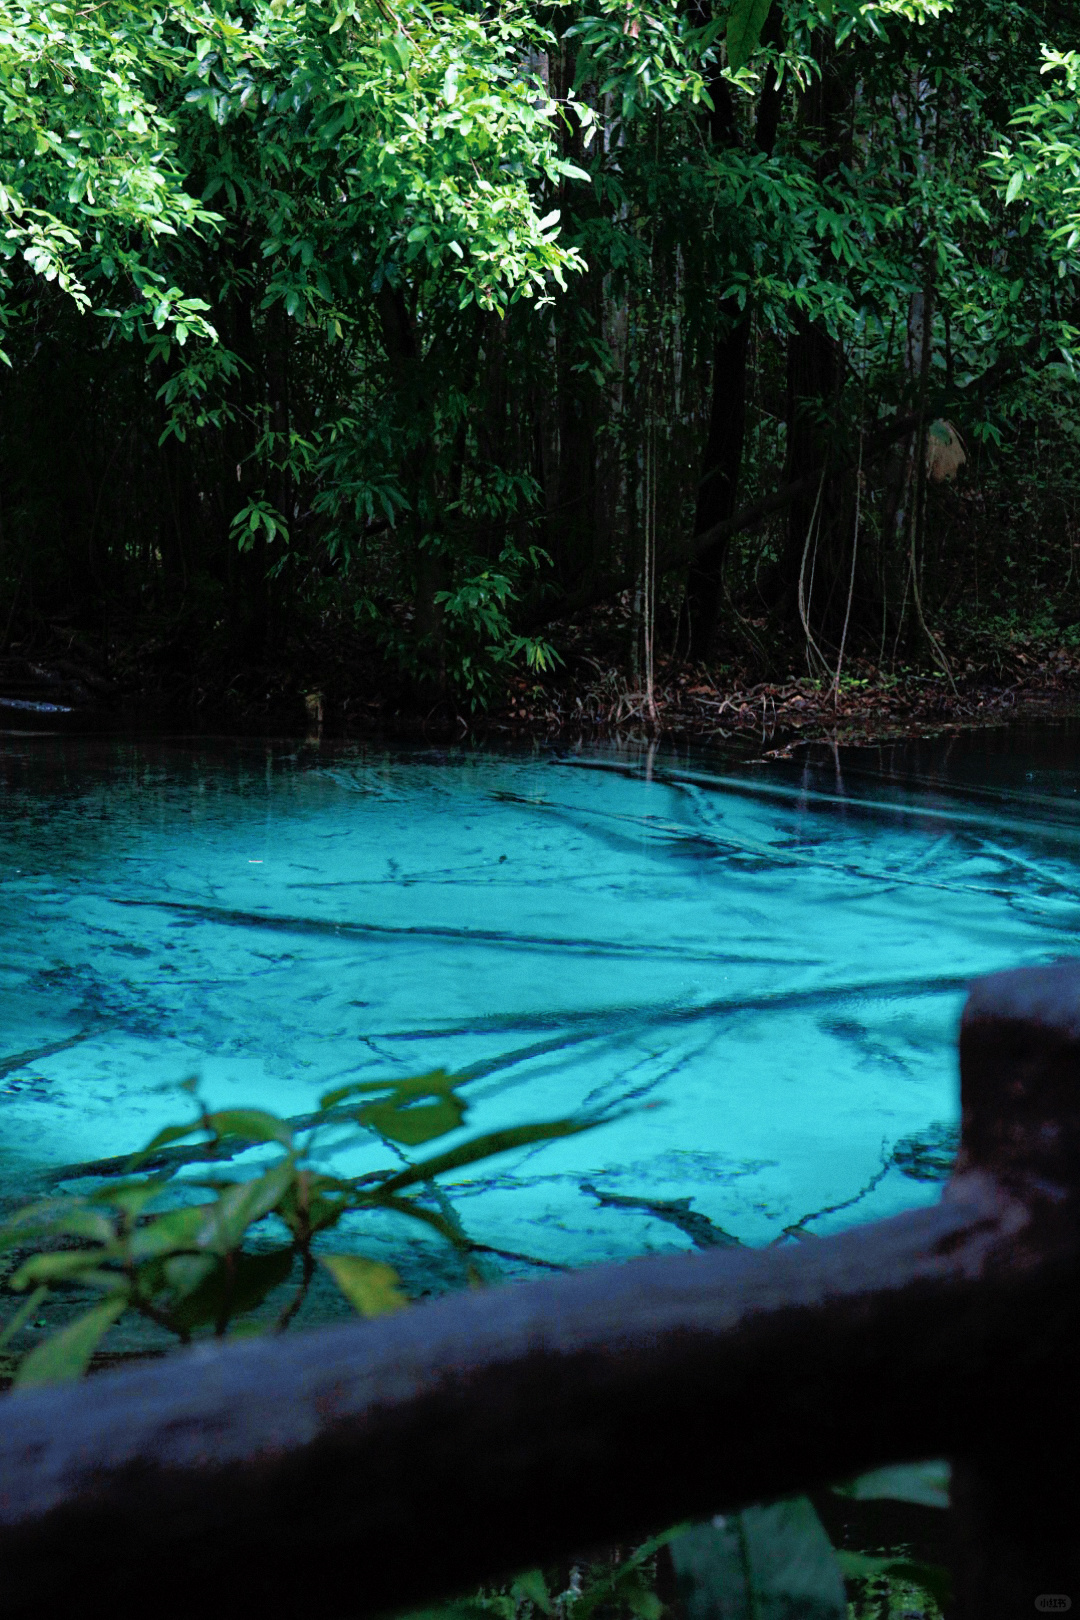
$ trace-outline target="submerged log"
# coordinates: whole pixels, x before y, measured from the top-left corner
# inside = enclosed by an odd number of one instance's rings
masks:
[[[17,1392],[0,1401],[0,1613],[9,1618],[56,1613],[80,1617],[317,1610],[328,1617],[370,1615],[419,1605],[572,1553],[835,1480],[886,1462],[945,1454],[957,1460],[959,1612],[968,1620],[1031,1614],[1040,1594],[1080,1594],[1071,1457],[1076,1426],[1080,1159],[1080,963],[982,979],[967,1002],[961,1037],[963,1124],[959,1165],[938,1206],[798,1246],[657,1257],[442,1299],[389,1318],[290,1337],[198,1346],[160,1363],[98,1376],[81,1385]]]

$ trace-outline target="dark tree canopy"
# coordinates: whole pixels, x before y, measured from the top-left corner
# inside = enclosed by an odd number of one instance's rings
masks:
[[[482,705],[512,667],[544,671],[571,615],[613,601],[624,615],[627,657],[800,659],[826,680],[847,655],[942,667],[963,632],[1015,618],[1041,627],[1078,623],[1076,346],[1080,332],[1080,65],[1073,14],[1057,0],[772,0],[585,0],[568,4],[253,0],[234,12],[217,0],[109,0],[93,8],[3,0],[0,10],[1,147],[0,655],[27,642],[35,624],[62,620],[92,639],[143,633],[188,684],[278,662],[306,678],[305,652],[328,625],[422,695]]]

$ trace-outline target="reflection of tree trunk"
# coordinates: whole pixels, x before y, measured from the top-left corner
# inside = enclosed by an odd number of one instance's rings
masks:
[[[721,332],[713,352],[710,421],[704,456],[704,473],[698,490],[694,531],[696,535],[731,517],[735,510],[745,437],[748,352],[752,317],[750,307],[741,308],[733,297],[723,302],[720,312]],[[682,654],[704,659],[712,649],[719,617],[724,563],[730,542],[726,539],[714,543],[696,558],[689,571],[679,630],[679,647]],[[757,148],[769,156],[775,143],[783,95],[771,68],[766,74],[758,109],[755,137]],[[714,108],[709,117],[709,132],[715,149],[737,143],[734,107],[727,83],[717,75],[708,85]],[[779,6],[772,5],[762,36],[771,44],[781,43]]]

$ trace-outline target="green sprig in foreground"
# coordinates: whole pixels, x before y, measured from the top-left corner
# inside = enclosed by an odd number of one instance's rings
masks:
[[[438,1070],[402,1081],[353,1083],[324,1094],[317,1112],[296,1123],[259,1108],[210,1111],[202,1103],[193,1122],[166,1127],[130,1163],[130,1173],[85,1195],[61,1195],[27,1205],[0,1227],[0,1246],[16,1258],[5,1288],[28,1296],[0,1333],[0,1348],[36,1316],[50,1294],[75,1290],[90,1302],[87,1310],[36,1345],[20,1362],[13,1382],[19,1387],[76,1378],[83,1373],[108,1330],[128,1312],[148,1320],[186,1342],[205,1331],[223,1337],[291,1278],[296,1283],[268,1331],[284,1331],[299,1311],[320,1265],[362,1317],[378,1316],[408,1304],[398,1276],[392,1267],[358,1253],[315,1253],[315,1243],[349,1215],[391,1210],[432,1230],[467,1258],[475,1248],[452,1219],[420,1202],[417,1190],[438,1176],[527,1144],[572,1135],[597,1122],[590,1118],[530,1124],[484,1134],[415,1163],[400,1163],[350,1179],[319,1171],[316,1152],[327,1130],[353,1127],[403,1148],[416,1149],[461,1127],[467,1110],[458,1078]],[[273,1162],[243,1180],[186,1174],[194,1164],[220,1158],[223,1150],[271,1150]],[[152,1168],[164,1152],[168,1168]]]

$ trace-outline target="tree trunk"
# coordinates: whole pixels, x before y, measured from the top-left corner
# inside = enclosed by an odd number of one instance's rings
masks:
[[[697,535],[730,518],[735,511],[745,438],[747,370],[752,310],[729,297],[720,308],[721,332],[714,349],[710,417],[702,478],[698,488],[694,529]],[[690,567],[679,626],[678,649],[684,656],[705,659],[712,651],[720,614],[723,569],[731,539],[717,540]],[[727,83],[717,73],[708,85],[714,108],[708,117],[709,134],[715,148],[729,147],[737,142],[734,107]],[[770,156],[774,147],[783,96],[771,67],[766,74],[757,115],[755,142],[760,151]],[[781,16],[779,6],[772,5],[762,35],[771,44],[781,43]]]
[[[821,324],[799,315],[789,339],[787,359],[787,411],[788,456],[785,481],[811,480],[812,490],[791,504],[784,549],[768,590],[775,616],[782,620],[802,619],[811,665],[816,667],[815,641],[834,649],[839,645],[847,617],[847,600],[852,583],[854,508],[851,474],[840,471],[832,448],[843,372],[840,347]],[[813,36],[820,72],[806,91],[800,111],[801,133],[818,144],[817,180],[824,183],[849,159],[851,98],[822,35]]]

